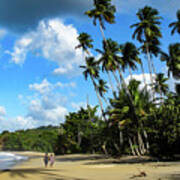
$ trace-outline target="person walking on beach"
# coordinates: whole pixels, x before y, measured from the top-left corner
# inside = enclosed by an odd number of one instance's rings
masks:
[[[54,155],[52,154],[51,154],[49,159],[50,161],[50,167],[52,167],[54,165],[55,159]]]
[[[45,153],[44,160],[45,167],[47,167],[49,159],[48,154],[49,153]]]

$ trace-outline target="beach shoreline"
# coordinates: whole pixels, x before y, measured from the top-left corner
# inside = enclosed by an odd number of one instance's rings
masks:
[[[180,175],[179,171],[180,167],[180,162],[156,162],[144,161],[137,163],[137,159],[135,157],[133,162],[133,158],[127,156],[119,159],[106,158],[101,155],[85,155],[81,154],[71,155],[64,155],[56,156],[56,161],[54,167],[45,168],[43,162],[43,153],[29,152],[11,152],[18,155],[28,156],[28,160],[18,164],[9,171],[0,171],[0,179],[5,180],[19,180],[23,179],[32,180],[42,180],[46,179],[55,180],[89,180],[110,180],[108,179],[117,180],[139,179],[148,180],[160,180],[158,179],[167,180],[173,180],[180,179]],[[142,172],[144,172],[144,177],[142,173]]]

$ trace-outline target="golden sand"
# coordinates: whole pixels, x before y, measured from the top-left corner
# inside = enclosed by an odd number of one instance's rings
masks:
[[[167,162],[135,163],[127,163],[128,161],[109,159],[102,158],[102,156],[94,155],[71,155],[57,156],[56,161],[53,167],[45,168],[43,162],[43,154],[39,153],[24,152],[19,154],[29,156],[30,158],[29,160],[20,164],[16,166],[10,171],[0,171],[0,180],[128,180],[132,179],[137,180],[180,180],[180,162]]]

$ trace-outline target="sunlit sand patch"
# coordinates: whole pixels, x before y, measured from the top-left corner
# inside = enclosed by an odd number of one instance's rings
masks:
[[[116,166],[114,165],[92,165],[94,166],[89,166],[89,168],[111,168]]]

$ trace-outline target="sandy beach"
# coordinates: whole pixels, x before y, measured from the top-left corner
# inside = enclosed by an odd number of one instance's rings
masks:
[[[29,180],[127,180],[131,179],[140,180],[138,179],[147,180],[180,180],[180,162],[141,162],[137,163],[137,158],[129,157],[123,157],[119,159],[107,159],[100,155],[69,155],[57,156],[55,165],[51,168],[44,168],[43,163],[43,154],[39,153],[33,153],[27,152],[19,153],[15,152],[18,154],[28,156],[29,160],[15,166],[12,170],[4,171],[0,171],[0,180],[20,180],[24,179]]]

